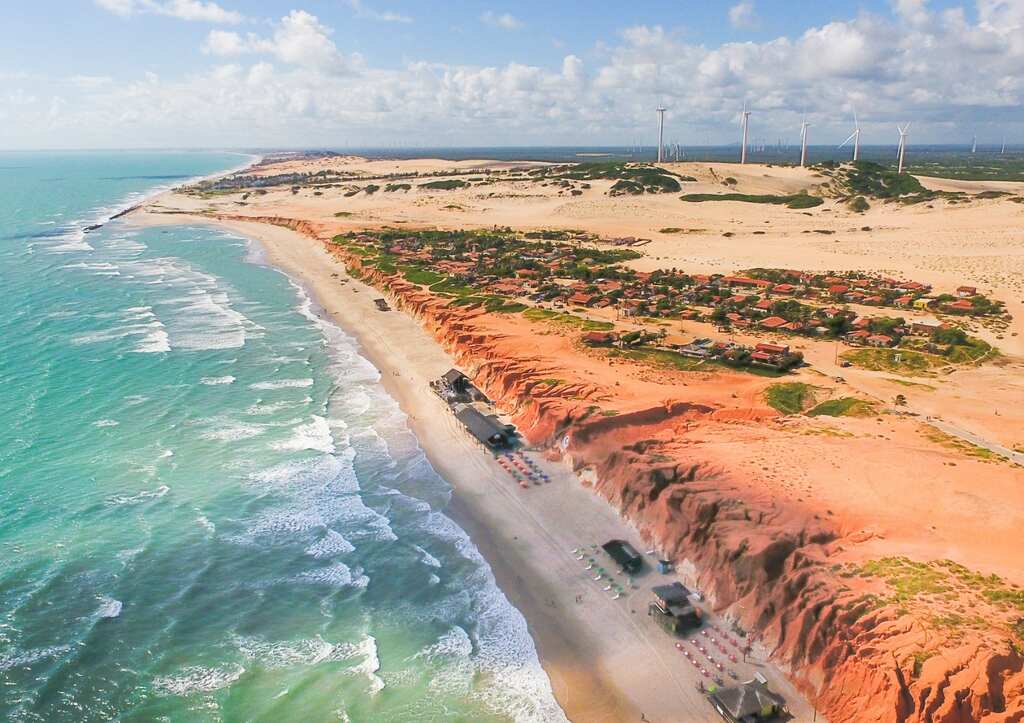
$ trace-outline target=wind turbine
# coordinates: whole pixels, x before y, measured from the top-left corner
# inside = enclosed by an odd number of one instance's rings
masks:
[[[664,145],[663,141],[664,121],[664,115],[667,109],[660,103],[656,110],[658,117],[659,128],[658,139],[657,162],[660,163],[663,161],[663,151]]]
[[[853,161],[855,162],[859,160],[860,141],[860,131],[859,122],[857,118],[856,112],[854,112],[854,116],[855,128],[851,135],[838,146],[837,150],[843,147],[852,140],[853,142]]]
[[[1006,144],[1005,140],[1005,136],[1004,135],[1002,142],[1000,153],[1001,155],[1006,153],[1005,152]]]
[[[975,134],[972,139],[972,145],[971,152],[972,154],[976,154],[977,150],[977,138],[976,134]]]
[[[899,133],[898,160],[898,174],[902,174],[904,170],[904,166],[907,140],[910,124],[909,122],[902,127],[896,125]]]
[[[742,140],[741,151],[741,155],[740,164],[746,164],[748,138],[748,120],[751,113],[746,110],[746,102],[744,102],[743,109],[741,115]]]
[[[808,130],[810,124],[804,119],[801,124],[801,128],[800,133],[801,143],[800,166],[804,168],[806,164],[807,152]]]

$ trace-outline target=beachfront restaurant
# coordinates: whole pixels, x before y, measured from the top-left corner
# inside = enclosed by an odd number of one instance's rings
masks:
[[[777,718],[785,712],[785,700],[779,695],[769,690],[766,679],[759,672],[753,680],[734,686],[720,688],[709,694],[708,699],[722,718],[730,723],[756,723]]]
[[[655,600],[649,604],[648,612],[663,629],[673,635],[681,635],[692,629],[699,627],[702,622],[701,611],[692,604],[689,599],[691,592],[678,581],[667,585],[655,586],[652,590]]]
[[[492,450],[504,449],[514,445],[516,437],[516,431],[514,426],[505,424],[494,415],[485,415],[471,405],[462,405],[455,409],[455,416],[480,443]]]

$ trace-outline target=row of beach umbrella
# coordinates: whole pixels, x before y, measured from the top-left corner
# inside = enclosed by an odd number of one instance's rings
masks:
[[[507,452],[497,457],[498,462],[513,478],[523,490],[529,488],[531,484],[539,485],[550,481],[550,477],[540,469],[539,465],[520,452]]]
[[[626,592],[626,588],[616,580],[615,575],[601,566],[597,554],[598,547],[596,544],[585,547],[579,547],[572,550],[574,557],[584,565],[584,570],[591,575],[593,581],[602,586],[602,590],[608,594],[614,600],[621,598]]]

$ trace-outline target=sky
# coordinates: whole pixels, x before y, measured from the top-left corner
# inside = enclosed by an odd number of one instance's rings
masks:
[[[801,120],[807,118],[811,144],[839,143],[850,134],[857,114],[864,144],[896,144],[896,123],[911,123],[911,143],[968,143],[975,134],[981,144],[1024,143],[1024,0],[865,0],[858,2],[771,0],[638,0],[634,2],[547,0],[426,2],[411,0],[19,0],[0,6],[0,149],[118,148],[306,148],[537,145],[652,145],[656,140],[656,106],[667,106],[665,141],[691,145],[738,143],[740,110],[748,106],[752,141],[797,142]]]

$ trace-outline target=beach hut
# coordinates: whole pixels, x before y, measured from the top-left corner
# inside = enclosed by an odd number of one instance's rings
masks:
[[[785,712],[785,699],[770,690],[764,677],[758,673],[754,680],[734,686],[720,688],[708,695],[708,699],[723,719],[732,723],[752,723],[775,719]]]
[[[702,621],[701,611],[692,604],[689,599],[691,592],[678,581],[668,585],[656,586],[652,590],[655,599],[649,604],[648,612],[663,629],[674,635],[680,635],[692,629],[700,626]]]
[[[629,543],[623,540],[612,540],[602,545],[602,548],[625,572],[630,573],[638,572],[642,567],[643,563],[643,559],[639,552]]]

